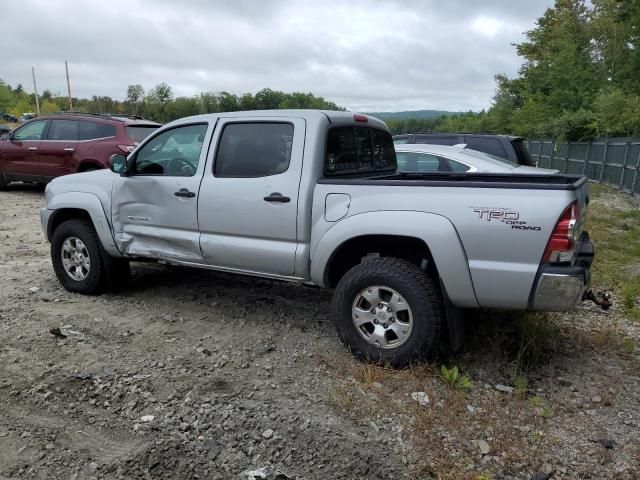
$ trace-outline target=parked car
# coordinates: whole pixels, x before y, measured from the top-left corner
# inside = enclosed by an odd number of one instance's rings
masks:
[[[58,176],[103,168],[107,168],[112,154],[132,151],[135,145],[160,126],[154,122],[138,119],[87,114],[57,114],[37,118],[25,123],[9,133],[2,135],[0,143],[0,188],[12,181],[21,181],[45,183]]]
[[[514,164],[502,158],[467,148],[463,145],[450,146],[422,144],[401,144],[395,146],[398,168],[398,172],[418,172],[422,173],[433,172],[488,172],[518,174],[556,174],[561,172],[555,169],[546,169]]]
[[[38,116],[34,113],[24,113],[18,118],[18,122],[20,123],[24,123],[28,121],[37,117]]]
[[[587,289],[594,249],[583,225],[588,198],[586,177],[571,175],[521,175],[484,173],[399,175],[391,134],[383,122],[357,113],[304,110],[213,113],[177,120],[156,131],[129,155],[114,155],[111,169],[57,178],[47,186],[40,222],[50,243],[53,268],[58,279],[68,291],[90,294],[127,285],[131,261],[143,260],[304,283],[335,290],[333,308],[325,314],[335,318],[338,335],[353,353],[368,359],[402,365],[438,349],[441,327],[448,328],[451,338],[460,338],[459,309],[484,307],[560,311],[574,308]]]
[[[5,121],[11,123],[18,123],[18,119],[13,115],[5,113],[0,113],[0,119],[1,121]]]
[[[447,145],[466,144],[468,148],[490,154],[507,160],[515,164],[535,167],[536,164],[525,145],[522,137],[503,135],[477,134],[442,133],[421,133],[417,134],[411,134],[397,135],[393,137],[394,145],[409,144],[418,144]]]

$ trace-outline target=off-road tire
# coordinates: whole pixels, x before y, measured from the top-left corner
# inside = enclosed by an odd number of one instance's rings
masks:
[[[373,362],[389,364],[398,367],[403,367],[412,362],[427,358],[432,358],[439,350],[441,340],[440,331],[444,316],[444,309],[442,295],[438,283],[413,263],[403,259],[388,257],[379,257],[366,260],[349,270],[341,279],[336,288],[333,300],[333,307],[336,315],[335,324],[339,338],[356,356]],[[384,349],[371,344],[361,336],[353,322],[353,304],[360,292],[374,284],[389,287],[399,293],[408,304],[413,316],[413,327],[406,341],[395,348]]]

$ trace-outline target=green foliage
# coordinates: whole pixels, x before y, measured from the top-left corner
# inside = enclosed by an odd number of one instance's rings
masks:
[[[526,376],[519,375],[515,377],[514,384],[514,389],[516,394],[522,396],[523,396],[527,393],[528,387],[528,380]]]
[[[441,376],[445,384],[453,388],[457,388],[462,390],[466,390],[471,388],[471,382],[468,376],[459,374],[458,366],[455,366],[450,369],[445,366],[447,365],[441,365]]]
[[[529,400],[530,405],[534,408],[539,415],[545,418],[551,417],[552,413],[552,409],[550,404],[543,398],[536,396],[532,396]]]
[[[107,96],[94,96],[90,99],[73,98],[74,111],[97,113],[136,114],[155,121],[166,122],[192,115],[230,111],[262,109],[310,109],[345,110],[334,103],[308,93],[297,92],[287,93],[266,88],[254,94],[246,93],[240,96],[226,92],[217,93],[204,92],[192,97],[174,97],[172,86],[162,82],[151,89],[145,97],[142,85],[127,85],[126,100],[119,101]],[[35,112],[35,98],[33,94],[27,94],[20,85],[14,89],[0,80],[0,112],[6,112],[19,116],[26,112]],[[48,114],[66,110],[68,105],[66,96],[57,95],[46,89],[40,99],[41,114]]]
[[[554,7],[546,10],[533,29],[525,33],[525,41],[516,45],[517,52],[524,61],[517,77],[511,79],[502,74],[496,75],[496,92],[489,112],[462,114],[451,117],[440,117],[429,122],[390,122],[393,133],[411,133],[421,131],[442,131],[508,133],[531,137],[553,137],[561,141],[580,141],[602,136],[640,136],[640,0],[556,0]]]

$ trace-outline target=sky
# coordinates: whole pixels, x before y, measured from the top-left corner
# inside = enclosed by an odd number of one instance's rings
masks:
[[[73,97],[109,96],[124,100],[128,84],[141,84],[146,90],[163,81],[172,86],[175,96],[190,96],[203,92],[255,93],[266,86],[274,90],[310,92],[354,111],[393,111],[431,109],[461,111],[488,109],[495,89],[494,74],[516,75],[521,63],[512,44],[523,41],[523,33],[532,27],[554,0],[243,0],[24,0],[4,2],[0,11],[5,48],[0,55],[0,79],[14,86],[19,83],[32,93],[31,66],[35,67],[39,93],[46,89],[66,95],[64,61],[68,60]]]

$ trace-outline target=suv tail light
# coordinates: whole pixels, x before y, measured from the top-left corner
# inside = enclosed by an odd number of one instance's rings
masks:
[[[546,247],[543,258],[543,263],[563,263],[572,262],[580,236],[580,210],[578,202],[574,201],[563,213],[557,223],[551,235]]]
[[[118,149],[119,148],[125,153],[129,153],[133,151],[135,147],[135,145],[118,145]]]

